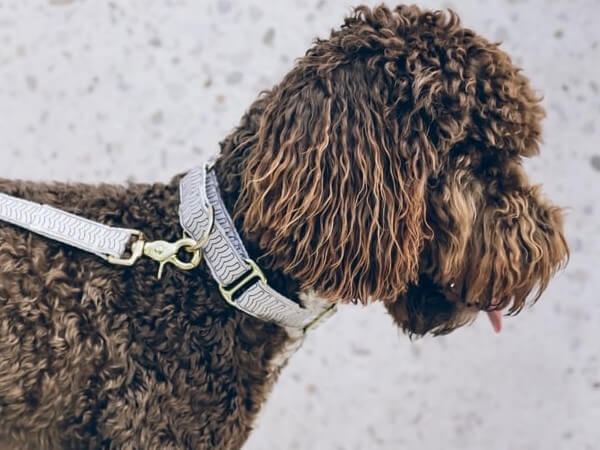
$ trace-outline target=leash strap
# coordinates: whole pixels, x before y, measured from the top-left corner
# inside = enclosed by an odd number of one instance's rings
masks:
[[[161,278],[166,263],[172,264],[183,270],[190,270],[198,266],[201,260],[200,248],[204,242],[185,238],[173,243],[162,241],[148,242],[140,231],[126,228],[110,227],[56,208],[0,193],[0,220],[56,241],[98,256],[113,264],[123,266],[133,266],[143,255],[159,263],[158,278]],[[189,261],[179,260],[180,249],[192,254]],[[132,242],[133,237],[137,238]]]
[[[118,258],[122,257],[125,252],[130,238],[135,234],[134,230],[110,227],[55,208],[0,193],[0,220],[7,222],[35,233],[96,255],[104,259],[111,257]]]
[[[266,278],[256,263],[250,259],[243,243],[226,209],[221,197],[215,173],[205,165],[191,170],[180,182],[180,222],[186,233],[195,239],[208,235],[206,243],[203,247],[203,257],[225,300],[234,307],[248,314],[265,321],[272,322],[288,327],[307,329],[335,310],[329,305],[321,305],[321,309],[315,310],[305,309],[295,302],[281,295],[268,285]],[[210,223],[211,211],[214,215],[214,223]]]

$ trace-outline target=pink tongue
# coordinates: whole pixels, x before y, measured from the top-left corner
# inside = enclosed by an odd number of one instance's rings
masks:
[[[487,312],[488,316],[493,328],[496,333],[500,333],[500,332],[502,328],[502,315],[501,311],[495,310],[493,311],[489,311]]]

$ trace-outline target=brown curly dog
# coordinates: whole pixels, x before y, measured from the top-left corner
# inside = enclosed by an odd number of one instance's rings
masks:
[[[261,265],[274,289],[297,301],[307,292],[332,302],[383,301],[397,324],[409,334],[446,333],[473,320],[479,311],[490,311],[494,326],[500,328],[500,311],[515,313],[539,297],[554,273],[568,258],[560,210],[542,198],[538,187],[530,185],[521,164],[522,158],[537,155],[543,111],[526,78],[499,47],[461,26],[455,14],[401,6],[393,10],[383,7],[360,7],[327,39],[318,41],[276,87],[257,98],[236,128],[223,142],[215,168],[223,196],[251,256]],[[110,266],[100,259],[2,223],[0,227],[0,442],[9,448],[116,448],[139,449],[202,448],[240,448],[248,437],[255,418],[280,370],[281,357],[292,340],[287,330],[251,317],[225,304],[205,264],[190,273],[168,267],[162,280],[156,280],[156,265],[149,260],[129,269]],[[56,206],[106,224],[139,229],[152,239],[178,240],[182,233],[177,215],[179,176],[168,184],[117,186],[0,181],[0,192]]]

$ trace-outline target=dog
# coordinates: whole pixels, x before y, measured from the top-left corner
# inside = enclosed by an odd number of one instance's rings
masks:
[[[543,197],[539,186],[531,185],[521,164],[524,158],[538,155],[544,111],[528,80],[499,47],[461,25],[456,13],[399,6],[395,8],[358,6],[327,39],[318,39],[277,86],[261,94],[246,112],[237,128],[223,140],[214,167],[223,199],[248,252],[277,292],[307,307],[316,302],[331,304],[383,302],[395,323],[410,336],[446,334],[487,312],[495,329],[500,330],[502,313],[513,315],[538,299],[557,270],[567,263],[569,251],[563,233],[563,211]],[[241,448],[252,429],[253,423],[288,356],[302,342],[302,334],[238,311],[225,302],[205,263],[190,272],[167,266],[160,281],[154,263],[143,260],[131,268],[115,267],[94,256],[0,222],[0,443],[8,448],[121,448],[126,449]],[[167,184],[97,185],[0,181],[2,193],[53,206],[107,225],[139,229],[148,237],[174,241],[183,235],[177,212],[181,174]]]

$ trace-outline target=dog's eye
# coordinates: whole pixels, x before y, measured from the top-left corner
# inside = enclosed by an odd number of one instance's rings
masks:
[[[439,185],[439,178],[431,176],[431,177],[428,178],[428,186],[430,189],[434,189],[438,187]]]
[[[456,282],[452,281],[446,285],[445,294],[447,298],[457,303],[464,302],[464,300],[460,289],[458,288],[457,287]]]

